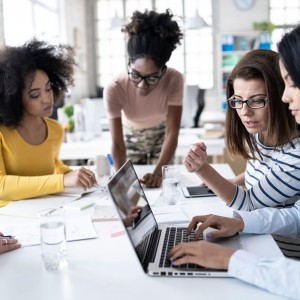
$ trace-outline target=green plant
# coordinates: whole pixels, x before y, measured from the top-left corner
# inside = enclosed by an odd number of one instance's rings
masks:
[[[254,30],[265,31],[269,32],[271,34],[274,29],[275,29],[275,25],[271,22],[267,21],[262,21],[264,22],[254,22],[253,25]]]
[[[66,104],[63,106],[63,110],[64,114],[68,117],[68,123],[63,127],[69,132],[74,132],[75,127],[75,123],[73,118],[72,117],[74,113],[74,108],[72,104]]]
[[[74,108],[72,104],[66,104],[63,106],[63,110],[65,114],[68,118],[72,117],[74,113]]]

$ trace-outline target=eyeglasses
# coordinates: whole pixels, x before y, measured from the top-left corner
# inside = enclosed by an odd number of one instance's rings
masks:
[[[136,72],[128,71],[129,80],[130,80],[136,83],[140,83],[143,79],[148,85],[154,85],[158,84],[158,83],[163,76],[163,72],[161,75],[157,76],[150,75],[146,76],[142,76]],[[166,67],[163,68],[163,69],[164,70]]]
[[[267,97],[261,98],[250,98],[245,100],[237,98],[234,97],[234,96],[227,100],[227,101],[230,106],[231,107],[235,109],[242,109],[244,103],[246,103],[249,108],[256,109],[262,108],[265,106],[267,99]]]

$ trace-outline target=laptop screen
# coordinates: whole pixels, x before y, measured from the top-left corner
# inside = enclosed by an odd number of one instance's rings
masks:
[[[122,166],[108,184],[108,188],[124,226],[132,243],[135,248],[142,244],[146,237],[157,228],[157,223],[152,212],[132,164],[130,160]],[[139,255],[138,253],[139,258],[142,259]]]

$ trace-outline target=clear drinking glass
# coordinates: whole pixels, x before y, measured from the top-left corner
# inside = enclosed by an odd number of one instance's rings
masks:
[[[162,167],[162,177],[163,199],[165,204],[170,205],[175,205],[178,201],[181,196],[180,185],[180,173],[179,166],[175,165],[165,165],[163,166]]]
[[[41,245],[41,253],[42,261],[46,270],[60,270],[68,265],[67,254],[66,230],[65,217],[65,211],[61,208],[57,209],[53,208],[51,209],[46,209],[40,212],[40,223]]]

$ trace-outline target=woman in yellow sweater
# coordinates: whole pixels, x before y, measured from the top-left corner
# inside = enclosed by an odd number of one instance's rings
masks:
[[[19,47],[6,47],[0,51],[0,207],[5,205],[11,201],[35,197],[64,191],[64,187],[81,187],[85,189],[91,187],[96,181],[94,173],[84,168],[77,170],[72,170],[58,159],[59,151],[63,138],[63,129],[59,123],[48,118],[52,113],[54,102],[58,100],[73,82],[73,75],[75,62],[73,50],[67,46],[56,46],[34,39]]]

